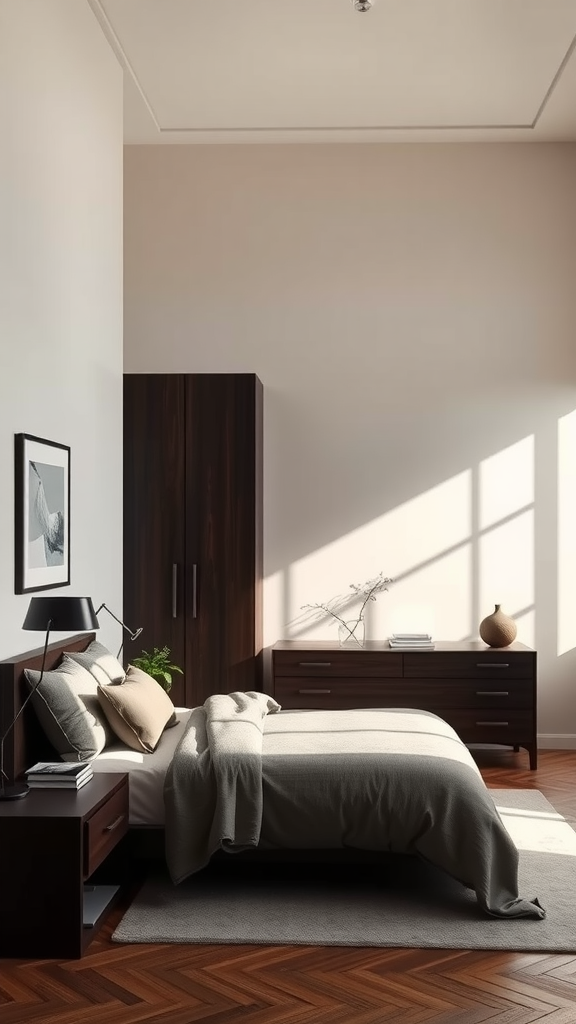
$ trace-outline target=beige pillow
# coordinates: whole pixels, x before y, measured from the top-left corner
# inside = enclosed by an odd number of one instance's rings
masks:
[[[159,683],[141,669],[129,665],[123,682],[118,685],[98,685],[98,699],[110,726],[118,738],[130,748],[149,753],[154,751],[164,730],[174,715],[174,707],[170,699]]]

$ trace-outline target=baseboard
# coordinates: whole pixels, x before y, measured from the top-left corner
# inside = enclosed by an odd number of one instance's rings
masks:
[[[556,749],[571,750],[576,749],[576,735],[572,734],[538,734],[537,739],[537,745],[539,749]]]

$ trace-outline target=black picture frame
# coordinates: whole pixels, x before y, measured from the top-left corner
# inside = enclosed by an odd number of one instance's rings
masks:
[[[70,585],[70,446],[20,432],[15,439],[15,594],[20,594],[57,588]]]

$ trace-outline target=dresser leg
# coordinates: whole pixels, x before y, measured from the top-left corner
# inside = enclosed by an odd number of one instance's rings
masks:
[[[537,769],[537,749],[536,745],[529,747],[529,764],[532,771]]]

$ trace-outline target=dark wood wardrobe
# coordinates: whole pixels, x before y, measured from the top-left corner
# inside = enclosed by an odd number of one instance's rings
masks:
[[[255,374],[124,374],[124,580],[123,619],[131,628],[144,627],[136,644],[126,643],[125,658],[168,644],[174,661],[184,669],[184,676],[174,674],[170,695],[175,705],[195,707],[212,693],[261,688],[262,628],[262,384]]]

